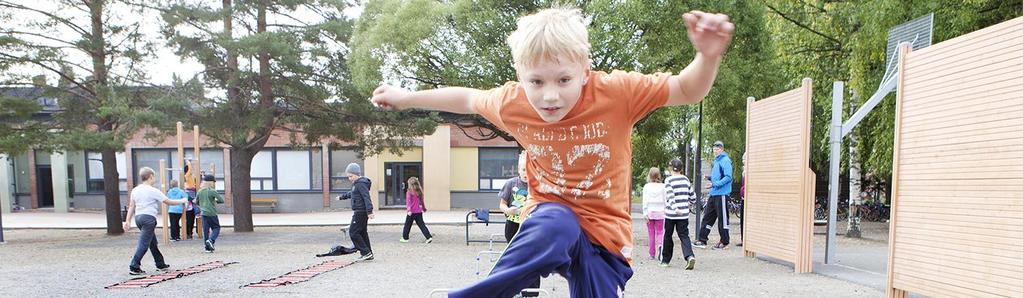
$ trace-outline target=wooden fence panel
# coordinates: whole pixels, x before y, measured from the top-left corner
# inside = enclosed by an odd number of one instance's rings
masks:
[[[900,48],[900,75],[898,85],[888,277],[888,297],[905,297],[908,291],[934,297],[956,296],[967,297],[1023,297],[1023,223],[1023,133],[1019,132],[1023,124],[1023,18],[1017,18],[913,52],[906,47]]]
[[[747,184],[743,222],[745,226],[743,246],[746,257],[767,256],[794,263],[796,273],[812,272],[812,216],[814,201],[815,176],[809,168],[810,124],[812,83],[810,79],[804,79],[801,87],[749,104],[747,108],[747,157],[746,170]]]

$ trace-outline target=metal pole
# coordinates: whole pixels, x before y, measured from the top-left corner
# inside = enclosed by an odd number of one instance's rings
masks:
[[[697,138],[697,144],[694,154],[695,160],[694,169],[696,174],[693,182],[694,194],[696,198],[696,204],[695,208],[696,212],[696,219],[694,233],[696,237],[695,237],[699,242],[699,233],[703,230],[702,221],[702,205],[703,200],[702,195],[703,180],[702,173],[702,124],[703,116],[702,111],[703,102],[701,101],[698,114],[699,114]]]
[[[841,153],[842,131],[842,108],[843,102],[844,82],[840,81],[836,81],[833,85],[833,91],[832,114],[830,136],[830,149],[829,186],[829,192],[826,245],[825,260],[825,264],[830,264],[834,262],[838,198],[839,192],[839,176]]]
[[[4,236],[2,221],[2,208],[0,208],[0,244],[4,244],[5,243]],[[0,173],[0,175],[7,175],[7,173]],[[7,162],[5,161],[0,161],[1,162]]]

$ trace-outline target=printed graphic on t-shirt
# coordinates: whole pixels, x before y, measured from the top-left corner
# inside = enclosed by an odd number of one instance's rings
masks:
[[[520,223],[522,222],[522,217],[521,212],[526,204],[528,196],[528,187],[522,187],[514,186],[512,189],[511,196],[512,200],[511,201],[510,207],[518,208],[519,213],[512,215],[508,216],[508,220],[513,222]]]
[[[608,177],[599,182],[593,180],[604,171],[606,166],[611,159],[611,151],[608,145],[600,142],[608,133],[603,122],[596,122],[591,124],[575,125],[554,129],[541,128],[532,130],[526,124],[519,124],[517,131],[518,135],[524,136],[532,141],[527,146],[526,150],[531,162],[549,161],[551,172],[547,172],[541,168],[534,168],[532,179],[539,181],[538,192],[552,194],[573,199],[588,198],[599,198],[605,200],[611,198],[612,181]],[[586,162],[589,172],[578,182],[571,183],[566,180],[566,167],[579,167],[578,163]],[[584,144],[570,146],[567,151],[557,151],[553,145],[542,145],[546,142],[579,142]]]

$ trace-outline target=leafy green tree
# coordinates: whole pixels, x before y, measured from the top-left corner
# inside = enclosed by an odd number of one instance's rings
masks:
[[[275,131],[288,131],[293,144],[298,147],[326,141],[332,146],[353,145],[370,154],[389,148],[410,147],[415,136],[431,133],[435,127],[435,118],[429,113],[410,123],[408,113],[378,111],[368,101],[368,93],[353,88],[348,61],[353,22],[341,12],[350,5],[344,1],[281,0],[241,1],[224,0],[218,5],[202,1],[177,1],[160,8],[165,23],[164,34],[179,56],[198,60],[206,69],[195,79],[175,84],[183,104],[171,110],[190,122],[202,125],[202,132],[216,142],[228,145],[230,149],[231,177],[235,231],[252,231],[250,179],[251,161]]]
[[[131,86],[148,86],[141,64],[150,55],[152,44],[140,30],[142,20],[129,18],[117,18],[114,6],[133,13],[141,8],[126,5],[120,1],[91,0],[46,2],[0,1],[0,19],[9,25],[0,30],[0,69],[9,70],[2,73],[4,85],[42,88],[45,96],[59,99],[60,109],[47,124],[53,128],[43,143],[37,138],[28,140],[20,149],[30,146],[39,146],[67,150],[85,150],[98,151],[102,155],[107,234],[123,234],[120,211],[119,184],[115,155],[142,126],[140,120],[153,112],[146,101],[155,94]],[[12,107],[21,115],[36,108],[20,103]],[[48,84],[37,76],[41,74],[56,81],[56,85]],[[26,128],[39,124],[30,121]],[[17,101],[6,100],[4,106]]]

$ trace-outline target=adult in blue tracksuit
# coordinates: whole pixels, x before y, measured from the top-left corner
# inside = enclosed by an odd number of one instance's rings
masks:
[[[706,247],[711,228],[716,222],[721,241],[712,249],[725,249],[730,242],[729,233],[729,219],[726,205],[730,194],[732,190],[733,172],[732,162],[727,153],[724,152],[724,144],[720,141],[716,141],[713,145],[713,150],[715,157],[711,174],[708,178],[710,186],[710,197],[704,210],[704,215],[697,241],[693,246],[704,248]]]

